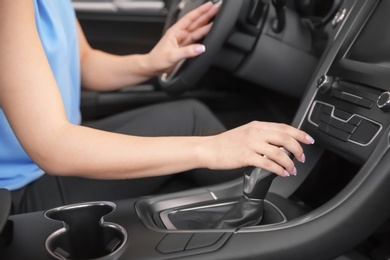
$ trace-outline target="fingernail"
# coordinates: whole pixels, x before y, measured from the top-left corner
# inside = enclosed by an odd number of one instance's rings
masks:
[[[292,175],[295,176],[297,175],[297,169],[294,167]]]
[[[221,5],[222,3],[223,2],[219,0],[217,1],[213,1],[214,8],[215,7],[217,7]]]
[[[204,45],[199,45],[195,47],[195,52],[198,54],[204,53],[206,49]]]
[[[307,140],[311,143],[309,144],[314,144],[315,140],[309,135],[306,135],[306,140]]]
[[[286,170],[284,170],[284,176],[286,177],[290,177],[290,173]]]
[[[305,163],[306,159],[305,154],[302,154],[301,159],[301,163]]]

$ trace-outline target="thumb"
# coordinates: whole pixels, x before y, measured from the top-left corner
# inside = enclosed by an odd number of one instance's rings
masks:
[[[175,56],[176,56],[177,61],[179,61],[183,59],[195,57],[205,52],[206,50],[205,46],[201,44],[193,44],[181,48],[177,51]]]

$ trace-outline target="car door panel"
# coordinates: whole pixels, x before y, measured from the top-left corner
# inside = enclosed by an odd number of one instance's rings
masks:
[[[154,46],[161,36],[166,16],[166,10],[164,1],[141,1],[117,0],[101,1],[73,0],[73,4],[77,14],[78,19],[91,46],[112,53],[120,54],[139,53],[144,53],[150,50]]]

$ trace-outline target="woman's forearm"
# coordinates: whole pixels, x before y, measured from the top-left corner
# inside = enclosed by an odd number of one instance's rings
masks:
[[[88,53],[83,56],[81,60],[81,70],[82,86],[86,89],[101,91],[114,91],[126,87],[136,85],[145,81],[156,75],[151,69],[147,62],[147,56],[145,55],[137,54],[122,56],[111,54],[96,50],[91,49]]]
[[[108,179],[119,179],[145,177],[175,173],[195,168],[206,166],[201,156],[202,150],[202,143],[207,141],[207,138],[195,137],[139,137],[105,132],[85,127],[72,125],[68,124],[56,132],[42,144],[40,148],[36,147],[34,152],[31,155],[38,165],[51,174],[69,176],[80,176],[89,178]]]

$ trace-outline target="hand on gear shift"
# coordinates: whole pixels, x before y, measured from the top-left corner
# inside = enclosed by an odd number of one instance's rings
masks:
[[[260,223],[263,217],[264,205],[264,200],[268,192],[273,180],[277,177],[277,175],[266,170],[260,168],[248,167],[244,174],[244,186],[243,195],[239,202],[221,218],[215,226],[215,228],[236,228],[256,225]],[[291,157],[293,155],[283,148],[279,148]]]

